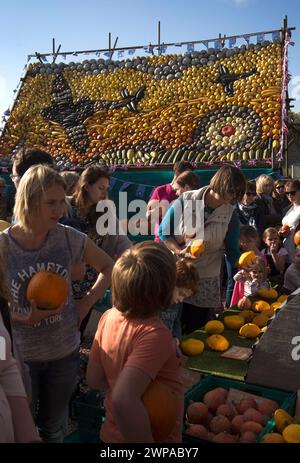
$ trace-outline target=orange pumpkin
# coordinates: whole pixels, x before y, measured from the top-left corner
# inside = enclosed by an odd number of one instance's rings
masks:
[[[67,280],[58,274],[47,271],[42,271],[35,274],[31,279],[28,285],[26,294],[28,301],[34,300],[36,303],[38,308],[42,310],[56,310],[63,304],[67,301],[68,293],[68,285]]]
[[[294,242],[296,246],[300,245],[300,230],[296,232],[294,236]]]
[[[190,248],[190,252],[192,256],[197,257],[201,255],[205,250],[205,245],[203,241],[204,240],[195,240],[191,243]]]
[[[155,441],[159,442],[169,436],[176,424],[177,412],[176,401],[175,396],[168,386],[156,379],[157,380],[152,381],[142,396],[142,400],[148,413],[153,436]]]

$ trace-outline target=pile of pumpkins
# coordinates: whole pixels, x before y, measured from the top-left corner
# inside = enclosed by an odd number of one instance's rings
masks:
[[[282,48],[280,43],[265,42],[261,44],[237,47],[232,50],[215,50],[194,52],[183,55],[163,55],[115,62],[111,60],[92,60],[82,63],[65,65],[61,63],[52,65],[35,63],[29,66],[12,112],[0,141],[0,152],[9,155],[20,142],[27,147],[36,146],[47,151],[63,166],[86,165],[92,161],[112,165],[129,164],[144,165],[176,162],[180,160],[215,163],[239,160],[266,159],[279,150],[281,119],[281,90],[282,68],[281,64]],[[56,122],[45,119],[42,112],[53,104],[53,81],[60,74],[67,80],[75,106],[81,101],[95,102],[95,113],[83,121],[89,140],[84,151],[73,147],[63,126]],[[127,107],[107,109],[106,102],[120,102],[125,88],[132,96],[140,87],[145,87],[145,95],[138,103],[138,112],[131,112]],[[229,74],[241,76],[255,69],[256,73],[235,81],[233,95],[226,93],[224,86],[217,80],[221,66],[225,66]]]
[[[208,321],[204,327],[207,336],[206,343],[206,347],[214,351],[223,352],[229,349],[230,344],[227,338],[222,334],[225,328],[232,330],[238,331],[240,336],[245,338],[252,339],[257,338],[259,334],[265,332],[269,321],[280,308],[288,296],[284,295],[279,296],[275,289],[272,288],[268,289],[263,289],[258,291],[257,295],[264,299],[251,302],[250,298],[244,297],[238,301],[237,308],[241,311],[236,314],[224,316],[223,321],[219,320],[214,320]],[[201,340],[191,337],[181,340],[181,349],[185,355],[190,356],[200,355],[205,350],[205,343]],[[271,303],[272,300],[276,302]],[[265,299],[269,300],[268,303]]]
[[[256,441],[257,437],[263,430],[266,423],[273,415],[275,411],[279,408],[279,404],[275,401],[260,397],[256,399],[254,395],[246,395],[240,399],[237,403],[227,400],[229,392],[226,388],[219,387],[207,392],[203,397],[202,401],[191,402],[186,409],[186,425],[185,434],[193,437],[199,439],[217,443],[251,443]]]

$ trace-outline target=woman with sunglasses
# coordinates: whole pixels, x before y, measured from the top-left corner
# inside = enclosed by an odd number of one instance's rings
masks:
[[[272,193],[273,203],[275,209],[278,214],[281,218],[282,219],[286,211],[290,205],[290,202],[287,197],[285,191],[285,185],[286,181],[281,179],[277,179],[274,183],[274,188]]]
[[[288,262],[291,263],[293,260],[295,253],[294,235],[296,230],[299,225],[300,217],[300,180],[289,180],[286,184],[286,195],[291,204],[291,205],[286,212],[282,220],[282,225],[290,227],[290,230],[283,234],[283,246],[287,249],[289,256]]]
[[[261,205],[255,202],[256,192],[256,186],[255,181],[247,181],[246,186],[246,191],[241,201],[237,205],[237,210],[239,217],[241,225],[249,225],[253,227],[258,233],[261,237],[265,227],[265,218],[264,211]]]

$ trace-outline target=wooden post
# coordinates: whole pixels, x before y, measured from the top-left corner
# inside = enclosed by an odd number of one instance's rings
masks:
[[[285,133],[283,143],[283,153],[285,165],[285,175],[288,176],[289,174],[289,166],[288,145],[287,136]],[[285,43],[286,33],[288,29],[288,19],[286,14],[283,19],[282,28],[282,62],[283,64],[284,52],[284,47]],[[285,95],[287,111],[288,111],[288,91],[286,91]]]
[[[161,41],[160,43],[161,38],[161,34],[160,21],[158,21],[158,41],[157,39],[158,47],[158,55],[162,54],[161,53],[160,47]]]
[[[111,60],[114,53],[118,40],[118,37],[116,37],[113,47],[112,51],[110,55],[110,58]]]

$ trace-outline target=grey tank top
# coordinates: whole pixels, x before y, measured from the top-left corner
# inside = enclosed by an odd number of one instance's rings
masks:
[[[10,311],[20,314],[27,314],[30,310],[30,304],[26,297],[27,286],[32,276],[39,271],[51,271],[59,274],[67,279],[69,291],[67,303],[63,311],[59,314],[50,317],[33,326],[28,326],[13,322],[13,336],[19,347],[25,361],[49,361],[63,358],[78,348],[80,341],[78,326],[78,313],[73,298],[70,275],[71,264],[82,260],[87,238],[84,234],[72,228],[58,224],[56,228],[50,231],[39,250],[25,250],[11,237],[10,229],[6,230],[8,247],[6,273],[7,282],[11,295]]]

